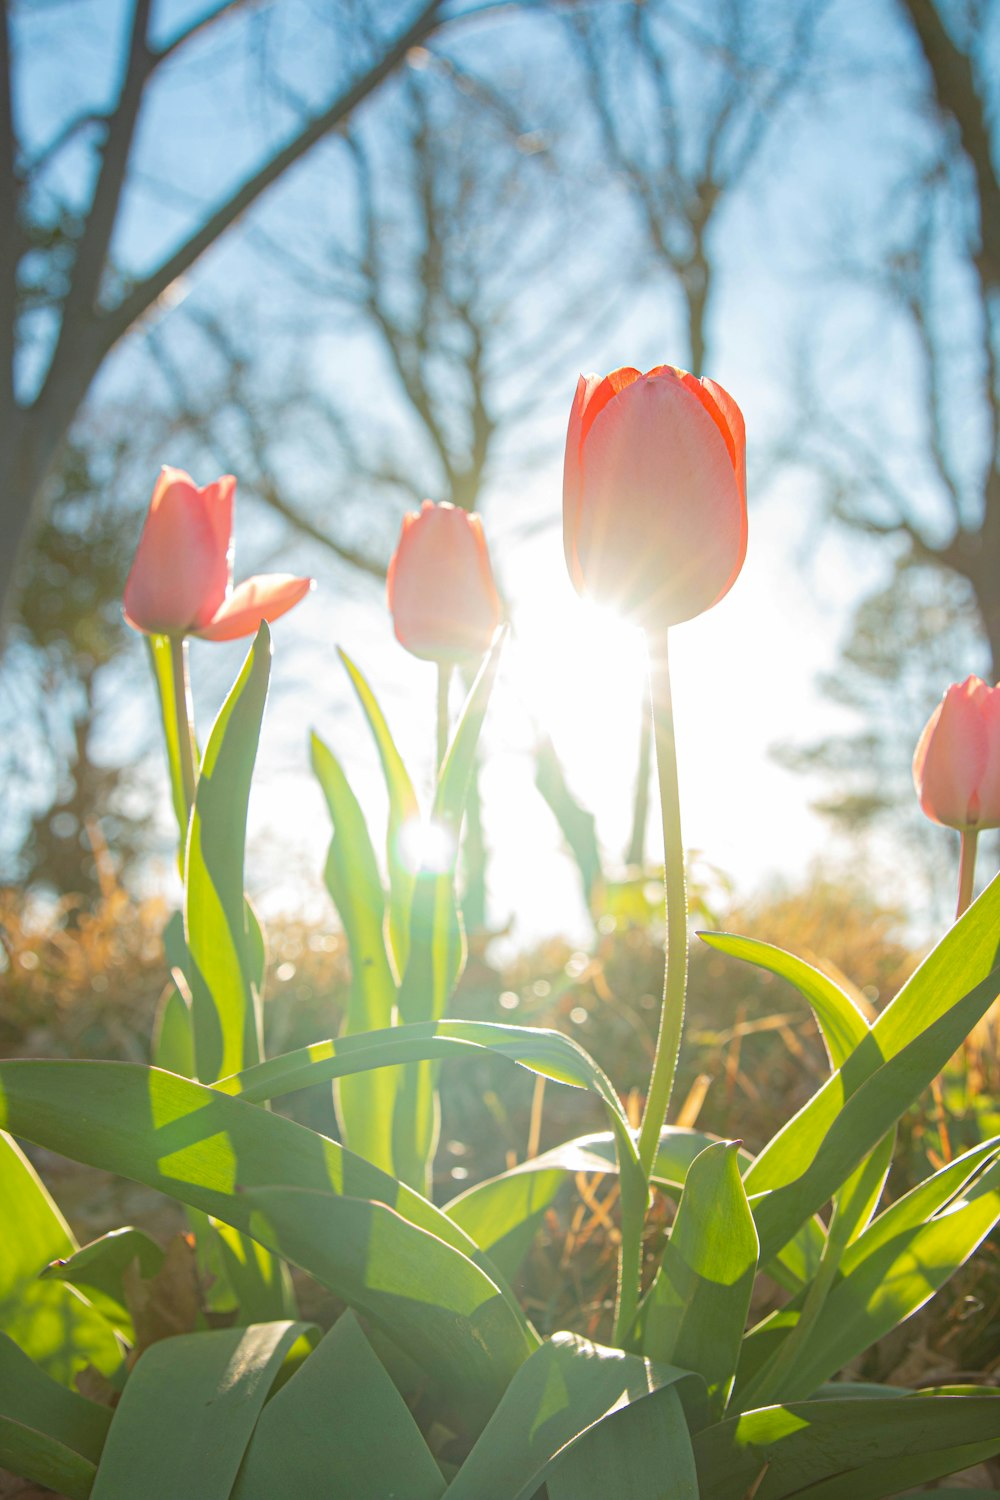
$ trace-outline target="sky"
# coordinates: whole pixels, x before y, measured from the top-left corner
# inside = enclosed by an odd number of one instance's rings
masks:
[[[860,250],[903,158],[913,149],[912,52],[888,4],[836,0],[817,86],[788,106],[749,175],[728,200],[716,242],[720,284],[710,324],[711,369],[745,410],[749,435],[750,541],[745,569],[728,597],[708,615],[676,629],[673,655],[685,843],[746,895],[778,878],[795,882],[812,866],[838,866],[845,852],[809,805],[817,786],[777,765],[770,748],[849,727],[849,716],[821,695],[816,678],[834,665],[852,606],[883,572],[889,555],[820,527],[816,480],[803,467],[775,465],[774,450],[795,415],[795,366],[806,348],[831,400],[853,395],[866,416],[877,398],[885,427],[906,431],[917,374],[905,339],[861,291],[836,286],[847,259]],[[671,361],[681,336],[676,296],[662,279],[630,288],[616,283],[616,247],[638,233],[628,202],[612,189],[580,246],[566,246],[566,274],[583,276],[590,262],[603,264],[609,317],[572,337],[532,421],[539,457],[530,470],[499,464],[481,501],[494,564],[515,622],[486,728],[483,788],[490,867],[490,917],[498,927],[512,919],[516,947],[558,930],[584,942],[588,921],[551,815],[532,786],[531,751],[540,730],[552,736],[573,792],[593,811],[612,865],[627,843],[643,677],[642,646],[628,630],[590,614],[573,595],[562,560],[559,514],[563,433],[578,372]],[[332,647],[340,643],[367,672],[422,789],[430,783],[434,672],[397,647],[378,587],[292,542],[248,499],[237,503],[237,578],[261,567],[318,571],[321,586],[275,630],[274,686],[251,806],[250,886],[265,911],[327,908],[319,879],[329,828],[308,769],[307,732],[315,726],[341,757],[376,828],[385,820],[385,802],[375,756]],[[211,39],[155,98],[137,146],[135,189],[118,248],[139,270],[155,261],[199,211],[212,182],[237,181],[253,159],[253,142],[281,137],[293,108],[267,88],[267,48],[252,44],[229,54]],[[256,216],[200,264],[160,310],[158,327],[182,349],[184,308],[257,302],[262,321],[296,306],[297,291],[252,244],[260,226],[304,253],[347,213],[333,145],[281,184]],[[366,407],[392,426],[396,399],[382,359],[363,330],[320,309],[316,337],[299,349],[268,332],[274,365],[301,364],[346,411]],[[38,140],[55,124],[71,87],[80,103],[98,103],[107,87],[119,6],[104,0],[77,20],[73,47],[57,45],[23,97],[24,117]],[[279,39],[304,94],[319,99],[338,60],[331,34],[300,5],[285,10]],[[240,661],[240,649],[193,644],[194,691],[203,733]],[[98,397],[121,403],[145,357],[135,345],[115,357],[101,378]],[[305,448],[294,459],[302,491],[315,497],[331,482],[317,453]],[[522,66],[523,36],[487,21],[485,35],[505,36],[510,70]],[[170,0],[158,9],[165,35],[200,8]],[[148,718],[150,690],[137,685],[132,710],[136,724]],[[150,454],[150,485],[160,462],[187,462],[182,451]],[[67,161],[69,189],[82,191],[81,159]]]

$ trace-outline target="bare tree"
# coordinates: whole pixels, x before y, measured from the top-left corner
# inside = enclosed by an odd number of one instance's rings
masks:
[[[100,367],[114,346],[169,293],[171,287],[292,167],[350,118],[357,106],[373,94],[413,48],[425,41],[443,21],[443,0],[410,5],[401,23],[394,5],[373,18],[355,9],[336,12],[343,62],[330,95],[318,109],[297,104],[295,125],[234,190],[220,185],[219,195],[189,233],[148,271],[135,274],[116,260],[116,238],[130,199],[137,131],[149,99],[193,44],[215,30],[246,24],[254,12],[247,0],[221,0],[167,39],[158,41],[152,0],[131,0],[119,81],[109,107],[69,116],[42,148],[30,156],[19,135],[15,95],[18,80],[13,49],[16,22],[22,19],[9,0],[0,0],[0,220],[6,228],[0,240],[0,525],[5,543],[0,554],[0,601],[6,597],[25,544],[44,513],[44,487],[74,419]],[[68,150],[89,152],[93,187],[81,210],[52,188],[58,161]],[[44,371],[27,389],[26,368],[40,362]],[[46,335],[38,334],[38,304],[44,304]]]

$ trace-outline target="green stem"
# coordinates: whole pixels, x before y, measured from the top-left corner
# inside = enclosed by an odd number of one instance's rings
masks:
[[[656,1052],[639,1139],[639,1158],[648,1182],[651,1175],[674,1084],[683,1024],[687,977],[687,904],[676,758],[676,747],[669,667],[667,633],[659,640],[650,642],[650,680],[653,726],[664,840],[666,904],[666,952],[664,994]]]
[[[974,878],[977,848],[978,832],[977,828],[961,831],[961,845],[959,879],[959,887],[956,920],[962,916],[972,902],[974,888]]]
[[[449,693],[452,671],[451,664],[439,663],[437,670],[436,746],[436,765],[439,773],[449,744]]]
[[[187,643],[183,637],[170,637],[174,707],[183,793],[188,816],[194,803],[196,784],[193,719],[188,670]]]

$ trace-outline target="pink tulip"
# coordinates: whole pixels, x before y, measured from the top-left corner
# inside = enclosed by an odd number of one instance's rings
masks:
[[[950,686],[922,733],[913,759],[913,777],[923,812],[934,821],[967,832],[1000,827],[1000,685],[992,688],[976,676],[969,676],[964,683]]]
[[[743,565],[747,540],[745,429],[740,408],[722,387],[667,365],[642,374],[633,368],[618,369],[603,379],[595,375],[580,378],[569,421],[564,468],[564,542],[568,568],[577,590],[633,616],[649,630],[658,631],[696,616],[718,602],[729,590]]]
[[[313,586],[313,580],[284,574],[260,575],[232,587],[233,538],[232,527],[235,478],[229,474],[200,489],[185,471],[164,466],[157,481],[124,594],[125,620],[141,632],[178,636],[194,635],[217,642],[254,634],[262,620],[274,620],[295,605]]]
[[[501,620],[501,609],[480,517],[447,503],[436,504],[426,500],[419,511],[405,516],[398,545],[387,572],[387,599],[398,641],[414,655],[446,665],[485,653]]]

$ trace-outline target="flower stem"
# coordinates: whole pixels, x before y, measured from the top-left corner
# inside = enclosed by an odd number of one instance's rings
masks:
[[[956,920],[962,916],[971,903],[974,890],[974,876],[976,859],[978,832],[976,828],[961,831],[961,844],[958,901],[956,915]]]
[[[450,724],[448,706],[452,668],[451,664],[439,663],[437,670],[436,750],[436,768],[440,771],[448,748]]]
[[[656,1052],[639,1139],[639,1157],[646,1179],[650,1178],[673,1089],[683,1024],[687,976],[687,905],[676,758],[676,748],[666,632],[661,639],[650,643],[650,683],[653,725],[664,840],[666,904],[666,952],[664,994]]]
[[[182,636],[170,638],[174,707],[177,735],[177,742],[184,799],[188,815],[194,803],[196,783],[193,720],[188,670],[187,642]]]

